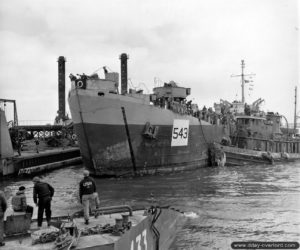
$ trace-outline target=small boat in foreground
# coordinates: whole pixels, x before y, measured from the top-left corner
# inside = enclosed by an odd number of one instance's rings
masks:
[[[24,214],[14,215],[7,217],[5,225],[5,231],[6,235],[5,244],[1,249],[5,250],[12,249],[26,250],[55,249],[59,250],[64,249],[76,249],[121,250],[128,249],[132,250],[145,249],[150,250],[163,249],[167,250],[173,241],[180,226],[186,221],[186,216],[182,213],[174,209],[167,207],[152,207],[146,210],[139,210],[133,211],[129,206],[124,205],[120,206],[106,207],[97,209],[94,214],[96,218],[90,218],[90,224],[85,226],[83,217],[66,217],[59,217],[52,221],[50,227],[38,230],[36,222],[30,223],[31,218],[29,214]]]

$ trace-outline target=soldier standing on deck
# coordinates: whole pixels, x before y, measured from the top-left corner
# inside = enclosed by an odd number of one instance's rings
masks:
[[[33,180],[34,185],[33,192],[33,198],[34,202],[38,208],[38,227],[42,227],[43,215],[45,209],[47,224],[48,222],[48,227],[50,226],[51,216],[51,201],[54,194],[54,188],[49,184],[45,182],[41,182],[40,178],[38,177],[34,177]]]
[[[4,240],[4,235],[3,237],[4,231],[4,215],[7,208],[7,203],[4,195],[2,191],[0,191],[0,247],[5,245]]]
[[[83,204],[84,208],[84,212],[85,224],[88,225],[89,223],[89,214],[90,202],[93,201],[96,203],[96,209],[99,208],[100,204],[98,194],[96,191],[96,185],[94,181],[90,176],[89,178],[89,171],[85,170],[84,170],[83,174],[84,178],[81,181],[79,185],[79,190],[80,202]]]

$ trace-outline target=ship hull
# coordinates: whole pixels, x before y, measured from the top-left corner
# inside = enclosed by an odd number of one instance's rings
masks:
[[[97,175],[103,176],[112,175],[117,176],[135,173],[136,174],[149,174],[192,169],[208,165],[208,148],[212,142],[220,142],[225,133],[223,127],[199,121],[198,118],[186,115],[177,114],[169,110],[142,103],[138,103],[135,99],[129,97],[117,95],[108,95],[104,97],[95,96],[76,90],[70,96],[69,101],[74,127],[79,140],[80,149],[85,165],[92,170]],[[176,119],[188,121],[189,125],[188,144],[183,146],[171,146],[172,142],[172,131],[175,118]],[[157,127],[158,131],[154,138],[145,137],[145,129],[147,123]],[[132,147],[132,153],[130,150],[129,141]],[[126,133],[126,125],[128,129],[128,133]],[[124,113],[121,112],[124,107]]]

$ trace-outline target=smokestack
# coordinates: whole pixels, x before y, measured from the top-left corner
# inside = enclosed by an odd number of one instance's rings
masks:
[[[127,80],[127,61],[129,57],[128,56],[126,53],[122,53],[120,56],[121,64],[121,94],[123,95],[127,93],[127,83],[128,85]]]
[[[66,118],[65,117],[65,61],[66,63],[65,57],[61,56],[58,59],[58,107],[59,105],[58,113],[58,117],[62,119]]]

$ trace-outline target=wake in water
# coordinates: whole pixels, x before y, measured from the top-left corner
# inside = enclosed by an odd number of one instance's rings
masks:
[[[190,211],[192,212],[184,212],[184,215],[189,218],[193,218],[191,219],[195,218],[199,218],[199,215],[197,213]]]

